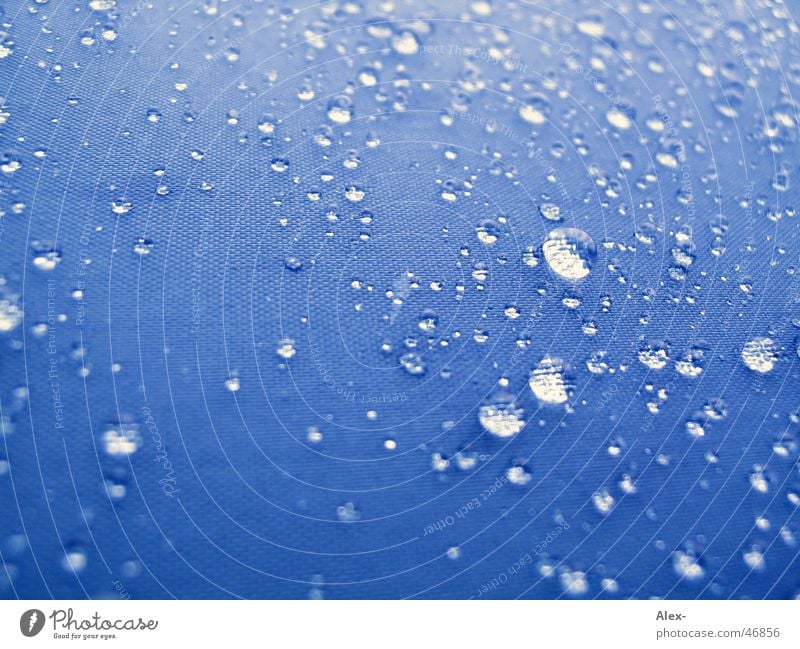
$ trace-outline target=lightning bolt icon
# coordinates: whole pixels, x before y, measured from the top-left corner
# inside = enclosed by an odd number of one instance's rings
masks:
[[[29,631],[31,631],[36,623],[38,619],[38,615],[36,611],[35,611],[31,613],[29,621]]]

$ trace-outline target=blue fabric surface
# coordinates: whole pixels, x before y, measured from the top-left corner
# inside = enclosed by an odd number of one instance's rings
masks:
[[[319,3],[5,0],[0,39],[0,409],[0,595],[7,598],[563,598],[792,598],[800,593],[798,294],[798,3],[622,2],[331,2]],[[500,404],[512,397],[526,426],[502,438],[481,425],[481,406]],[[578,228],[581,262],[546,257],[548,236],[558,228]],[[565,375],[546,373],[551,358],[562,359]]]

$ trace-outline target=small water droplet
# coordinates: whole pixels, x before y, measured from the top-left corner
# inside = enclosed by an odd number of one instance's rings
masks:
[[[295,356],[296,352],[296,348],[294,346],[294,340],[290,338],[283,338],[278,344],[276,351],[277,355],[283,359],[288,360]]]

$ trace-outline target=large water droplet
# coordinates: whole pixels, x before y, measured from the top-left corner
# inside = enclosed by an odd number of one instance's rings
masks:
[[[765,374],[771,372],[778,359],[778,348],[775,342],[771,338],[765,337],[757,337],[747,343],[742,347],[741,357],[745,365],[750,369],[758,373]]]
[[[485,431],[497,437],[506,438],[517,434],[525,427],[524,410],[516,405],[510,396],[499,395],[490,403],[482,406],[479,411],[479,421]]]
[[[567,369],[564,361],[557,357],[545,356],[532,372],[529,381],[529,387],[538,400],[547,404],[562,404],[568,401],[573,387],[567,375]]]

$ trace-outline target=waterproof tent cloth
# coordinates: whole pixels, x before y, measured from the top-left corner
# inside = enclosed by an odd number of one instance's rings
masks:
[[[796,2],[391,2],[6,0],[0,8],[0,593],[5,598],[794,598],[800,593],[800,561],[798,203],[800,57]]]

